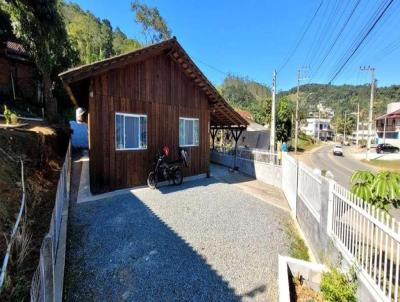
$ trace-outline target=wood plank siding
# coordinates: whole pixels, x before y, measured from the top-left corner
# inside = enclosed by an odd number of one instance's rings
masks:
[[[209,137],[208,133],[210,116],[208,98],[204,91],[199,88],[192,79],[185,74],[182,69],[168,54],[163,53],[156,56],[149,57],[142,61],[126,65],[122,67],[110,70],[90,78],[89,117],[90,167],[90,175],[91,189],[94,194],[132,186],[145,184],[157,151],[167,144],[171,150],[171,159],[176,159],[179,145],[179,117],[186,117],[199,118],[199,147],[187,147],[190,162],[189,167],[184,169],[184,176],[194,175],[207,172],[209,161]],[[115,140],[115,112],[142,114],[147,114],[147,150],[131,150],[117,151]]]

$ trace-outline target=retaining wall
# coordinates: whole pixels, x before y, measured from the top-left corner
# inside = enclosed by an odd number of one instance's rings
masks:
[[[272,185],[281,189],[282,187],[282,170],[281,166],[259,161],[237,157],[236,160],[236,165],[239,171],[250,176],[255,178],[267,184]],[[214,151],[210,151],[210,158],[211,162],[229,167],[234,167],[234,156],[227,154]]]

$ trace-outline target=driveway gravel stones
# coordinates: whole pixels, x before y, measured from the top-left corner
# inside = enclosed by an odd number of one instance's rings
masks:
[[[246,193],[235,186],[210,178],[185,182],[180,186],[166,186],[158,190],[140,189],[98,200],[74,204],[71,210],[68,237],[65,288],[65,301],[277,301],[277,284],[278,254],[287,255],[289,242],[283,224],[292,219],[288,213]]]

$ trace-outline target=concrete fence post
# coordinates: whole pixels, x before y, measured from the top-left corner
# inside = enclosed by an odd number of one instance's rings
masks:
[[[327,222],[327,233],[330,237],[332,234],[332,230],[333,214],[333,201],[334,203],[333,197],[333,193],[334,185],[335,181],[331,179],[329,181],[328,205]]]
[[[44,302],[50,302],[54,301],[54,266],[53,243],[52,238],[48,233],[44,238],[42,246],[41,257],[43,272],[42,280],[43,284],[43,294]]]

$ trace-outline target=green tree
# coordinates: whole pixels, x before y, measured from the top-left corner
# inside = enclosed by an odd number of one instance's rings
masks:
[[[138,0],[136,0],[131,3],[131,8],[135,15],[135,21],[142,26],[142,34],[146,37],[146,41],[153,43],[168,39],[171,37],[171,31],[168,27],[167,23],[162,17],[158,9],[154,7],[150,7],[142,3]]]
[[[346,135],[350,135],[355,129],[356,125],[356,122],[354,116],[350,116],[348,113],[347,116],[341,115],[336,115],[333,120],[333,126],[335,129],[336,133],[340,133],[340,134],[344,133],[344,130],[346,130]]]
[[[57,73],[69,66],[73,57],[63,21],[60,12],[60,2],[56,0],[0,0],[1,7],[7,12],[11,21],[13,28],[13,32],[22,43],[33,59],[42,78],[47,117],[51,120],[55,120],[57,113],[57,100],[53,98],[52,92],[53,80],[57,80]]]
[[[112,40],[113,48],[113,54],[116,55],[122,54],[131,51],[141,48],[142,46],[140,42],[136,40],[127,38],[127,37],[118,27],[114,30],[113,35],[113,42]]]
[[[287,142],[290,138],[291,137],[292,125],[291,117],[292,113],[291,103],[289,99],[286,97],[282,97],[279,101],[277,108],[276,117],[276,137],[278,141]]]
[[[105,19],[103,19],[100,24],[100,30],[102,43],[101,50],[101,57],[106,58],[107,58],[113,55],[113,32],[111,24],[109,20]]]
[[[113,53],[113,33],[111,25],[107,19],[101,20],[97,18],[89,12],[85,12],[76,4],[62,4],[62,13],[64,17],[65,24],[69,39],[74,48],[79,55],[80,63],[86,64],[110,57]]]
[[[263,125],[268,124],[270,124],[271,118],[271,105],[272,101],[271,98],[267,98],[264,100],[252,102],[250,106],[250,111],[255,121],[256,122]]]

